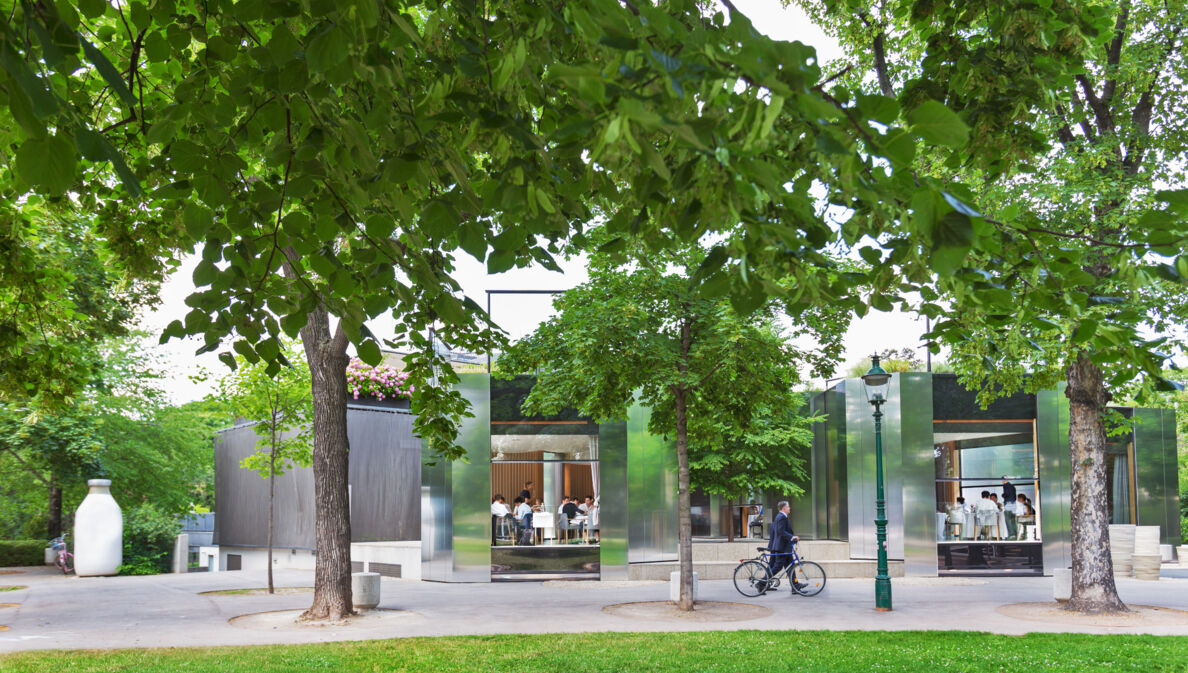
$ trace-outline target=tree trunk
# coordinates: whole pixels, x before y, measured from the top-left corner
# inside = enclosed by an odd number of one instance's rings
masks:
[[[727,518],[728,542],[735,542],[735,531],[733,514],[734,506],[734,502],[732,498],[727,498]]]
[[[347,339],[340,324],[331,338],[327,312],[321,307],[309,314],[309,319],[301,334],[311,374],[313,410],[313,445],[312,460],[315,501],[315,575],[313,604],[300,618],[307,620],[338,620],[352,614],[350,543],[351,539],[348,486],[349,445],[346,424],[346,406],[347,392],[345,371],[348,363],[346,352]]]
[[[679,364],[679,370],[682,380],[674,392],[678,470],[678,532],[679,542],[678,553],[680,573],[680,586],[678,608],[683,611],[690,611],[694,610],[693,587],[691,517],[690,486],[690,474],[687,437],[686,389],[683,379],[687,372],[687,361],[691,338],[691,327],[688,320],[684,320],[681,329],[681,358]]]
[[[47,531],[51,540],[62,535],[62,489],[55,476],[51,474],[50,484],[48,488],[48,510],[49,510]]]
[[[1092,363],[1086,354],[1080,353],[1068,367],[1066,394],[1070,402],[1071,510],[1072,593],[1065,609],[1088,614],[1128,612],[1117,593],[1109,547],[1105,449],[1106,440],[1102,414],[1109,399],[1100,369]]]
[[[273,561],[274,512],[274,490],[275,474],[276,434],[274,429],[272,433],[272,441],[270,457],[269,484],[267,542],[268,549],[267,560],[267,581],[269,594],[274,594]],[[275,428],[275,415],[274,417],[273,428]]]

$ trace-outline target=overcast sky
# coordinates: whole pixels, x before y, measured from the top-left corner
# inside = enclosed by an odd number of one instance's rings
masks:
[[[206,372],[216,377],[227,371],[214,353],[198,356],[193,355],[200,343],[193,339],[156,346],[157,336],[170,321],[183,318],[188,310],[183,301],[194,289],[191,278],[196,259],[190,256],[162,288],[162,304],[155,310],[141,317],[140,328],[152,333],[151,347],[161,352],[169,366],[165,388],[177,404],[201,398],[213,389],[212,381],[194,381],[193,376]],[[560,262],[563,274],[539,268],[519,269],[496,275],[488,275],[483,264],[464,254],[459,257],[456,277],[465,293],[481,305],[486,305],[486,290],[545,289],[563,290],[585,282],[587,275],[581,261]],[[925,332],[924,322],[909,314],[872,312],[866,318],[854,321],[846,337],[843,368],[876,351],[886,348],[921,347],[920,335]],[[801,41],[817,48],[819,62],[826,63],[840,56],[837,44],[813,25],[797,9],[783,9],[777,0],[735,0],[735,5],[750,17],[756,28],[777,39]],[[492,302],[492,317],[515,339],[530,332],[551,314],[550,297],[525,295],[503,296],[495,295]],[[390,319],[371,322],[371,331],[382,337],[389,332],[394,322]]]

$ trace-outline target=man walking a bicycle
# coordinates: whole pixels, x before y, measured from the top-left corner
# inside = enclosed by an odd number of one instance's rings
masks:
[[[772,578],[778,577],[780,572],[791,562],[794,545],[800,539],[794,533],[791,526],[789,517],[790,505],[788,501],[780,501],[777,505],[777,513],[772,524],[768,547],[771,557],[769,564]],[[775,590],[774,586],[769,590]]]

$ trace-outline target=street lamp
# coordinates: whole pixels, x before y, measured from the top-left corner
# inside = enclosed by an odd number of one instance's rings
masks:
[[[886,542],[886,519],[881,434],[882,405],[886,403],[890,384],[891,375],[879,366],[879,355],[872,355],[872,368],[862,378],[868,401],[874,408],[875,445],[876,457],[876,510],[877,570],[875,586],[876,592],[876,611],[888,611],[892,609],[891,585],[888,570]]]

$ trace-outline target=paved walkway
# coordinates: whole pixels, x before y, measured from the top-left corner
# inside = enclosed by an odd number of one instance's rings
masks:
[[[158,647],[267,644],[402,637],[519,632],[736,630],[741,629],[927,629],[986,631],[1009,634],[1044,631],[1188,635],[1188,621],[1153,627],[1097,627],[1015,619],[996,612],[1002,605],[1052,600],[1051,578],[996,578],[978,581],[962,578],[914,578],[894,580],[894,612],[874,612],[872,580],[851,579],[830,581],[821,595],[809,599],[782,591],[755,599],[742,598],[728,581],[701,582],[701,600],[749,603],[772,609],[769,615],[747,621],[716,622],[682,619],[634,619],[604,612],[602,608],[617,603],[667,600],[665,583],[537,583],[450,584],[384,579],[382,608],[405,611],[374,621],[343,627],[310,627],[246,628],[228,623],[231,618],[246,614],[307,607],[313,594],[261,595],[202,595],[205,591],[265,586],[264,573],[251,571],[141,577],[69,578],[37,567],[18,574],[0,575],[0,585],[23,584],[30,588],[0,593],[0,603],[18,604],[0,609],[0,624],[12,627],[0,633],[0,653],[24,649]],[[1117,585],[1126,602],[1188,610],[1188,571],[1164,571],[1167,576],[1155,583],[1122,578]],[[278,571],[277,586],[312,586],[312,571]],[[513,623],[508,617],[514,610],[519,616]]]

